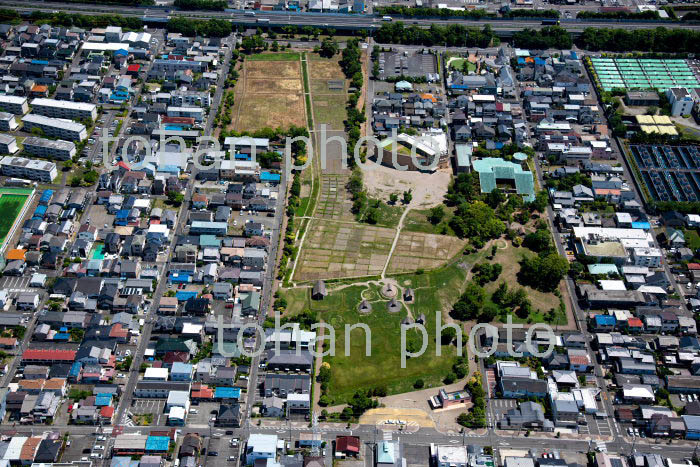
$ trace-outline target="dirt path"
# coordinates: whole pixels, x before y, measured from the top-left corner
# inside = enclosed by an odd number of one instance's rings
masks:
[[[398,242],[402,227],[403,227],[403,223],[406,216],[410,210],[410,205],[408,205],[402,214],[397,226],[395,237],[394,237],[391,248],[381,274],[381,278],[384,279],[386,275],[386,271],[390,263],[395,248]]]
[[[321,383],[316,381],[316,377],[319,373],[321,366],[323,362],[323,358],[320,354],[319,349],[316,349],[319,354],[315,358],[314,368],[315,372],[314,377],[314,399],[312,402],[312,407],[319,407],[318,403],[321,395]],[[320,331],[317,337],[317,341],[323,342],[323,339],[325,326],[320,326]],[[323,320],[320,320],[320,324],[323,324]]]

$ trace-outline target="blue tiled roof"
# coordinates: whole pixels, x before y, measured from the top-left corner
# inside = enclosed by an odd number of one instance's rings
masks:
[[[166,436],[149,436],[146,441],[146,448],[145,446],[146,451],[159,451],[164,452],[168,450],[170,441],[170,438]]]
[[[610,315],[597,315],[596,314],[595,319],[596,324],[601,325],[614,325],[616,324],[616,320],[614,316]]]
[[[216,387],[214,398],[219,399],[239,399],[241,392],[240,388],[226,387]]]

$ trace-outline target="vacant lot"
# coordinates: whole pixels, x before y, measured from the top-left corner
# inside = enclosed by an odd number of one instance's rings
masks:
[[[232,120],[234,129],[238,131],[255,131],[265,127],[274,128],[286,128],[292,125],[301,126],[306,126],[306,111],[304,103],[301,70],[298,54],[292,53],[254,55],[247,58],[244,64],[241,78],[238,82],[235,91],[236,99],[232,110],[233,114]]]
[[[239,131],[255,131],[265,127],[274,128],[280,127],[285,128],[291,125],[305,126],[306,122],[304,106],[304,102],[301,94],[296,95],[292,94],[267,94],[265,95],[246,95],[243,99],[242,107],[236,127]]]
[[[449,226],[449,220],[455,210],[454,208],[443,206],[445,214],[442,221],[436,225],[429,221],[430,209],[411,209],[404,219],[403,228],[403,232],[419,232],[446,235],[454,235],[454,233]]]
[[[461,251],[467,243],[455,237],[415,232],[406,232],[402,230],[392,256],[388,269],[388,273],[397,273],[413,271],[420,269],[428,270],[436,268],[448,261]]]
[[[269,94],[292,93],[301,93],[302,85],[299,79],[279,79],[275,80],[254,78],[248,78],[246,81],[246,92],[253,94]]]
[[[330,95],[326,94],[322,95],[314,95],[312,90],[313,97],[312,102],[314,117],[314,121],[318,129],[324,123],[326,126],[326,130],[344,130],[344,122],[347,116],[345,107],[346,103],[346,98],[345,94],[340,94]]]
[[[415,303],[405,305],[400,313],[387,313],[387,300],[380,297],[376,291],[378,284],[349,286],[331,291],[323,301],[311,301],[309,288],[282,291],[282,295],[287,299],[289,311],[308,309],[318,313],[317,318],[333,326],[336,340],[336,355],[323,359],[330,364],[332,375],[328,391],[335,404],[346,402],[359,389],[386,387],[388,395],[412,391],[415,380],[423,378],[426,388],[440,386],[442,378],[449,373],[454,362],[455,346],[442,346],[442,356],[437,357],[435,353],[435,312],[445,314],[459,295],[464,283],[466,271],[456,264],[437,271],[420,275],[408,275],[398,278],[400,287],[413,287],[416,295]],[[401,368],[401,321],[410,314],[414,319],[424,313],[426,317],[427,345],[425,353],[420,357],[407,359],[406,368]],[[365,323],[371,330],[371,355],[366,357],[364,331],[354,330],[351,335],[349,355],[345,355],[345,324],[351,325],[357,323]],[[372,309],[370,313],[361,315],[357,309],[362,298],[370,301]],[[420,347],[421,335],[415,330],[407,330],[407,342],[416,341]]]
[[[366,276],[380,274],[387,259],[395,233],[393,229],[384,228],[352,223],[344,223],[321,220],[311,220],[303,248],[300,253],[294,279],[298,281],[304,281],[333,278]]]

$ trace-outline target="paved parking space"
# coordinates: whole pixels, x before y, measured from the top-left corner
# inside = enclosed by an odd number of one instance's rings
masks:
[[[213,417],[212,412],[218,412],[219,404],[214,402],[201,402],[197,405],[192,405],[190,412],[187,416],[187,425],[207,426],[211,418]],[[192,413],[193,409],[197,411],[197,413]]]
[[[517,407],[517,400],[511,399],[491,399],[489,402],[489,409],[487,415],[487,422],[489,426],[496,426],[499,420],[503,418],[505,413],[512,409]]]
[[[128,412],[135,416],[142,415],[151,414],[153,417],[152,425],[157,426],[165,425],[167,420],[167,415],[164,411],[166,401],[159,399],[138,399],[133,402],[132,406]]]
[[[581,434],[597,436],[610,436],[613,434],[613,430],[610,424],[609,418],[597,418],[590,414],[585,414],[587,425],[579,425],[579,433]]]
[[[12,299],[16,298],[19,294],[23,292],[34,291],[38,291],[41,289],[29,287],[29,283],[31,278],[30,276],[23,276],[19,277],[11,276],[7,276],[0,279],[0,289],[7,291],[9,295]]]

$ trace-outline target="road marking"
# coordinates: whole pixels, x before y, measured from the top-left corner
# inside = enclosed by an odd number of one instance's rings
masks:
[[[459,440],[452,439],[451,441],[450,439],[450,443],[452,444],[456,444],[459,443]]]

